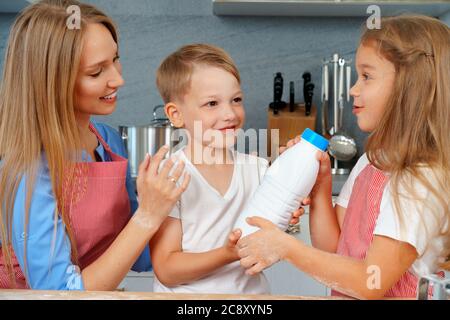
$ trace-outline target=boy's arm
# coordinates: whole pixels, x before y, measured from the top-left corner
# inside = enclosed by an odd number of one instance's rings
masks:
[[[239,259],[236,248],[230,242],[235,244],[240,237],[240,233],[231,233],[229,243],[222,247],[205,252],[199,253],[188,253],[182,251],[182,228],[180,219],[169,217],[163,223],[156,234],[152,239],[150,243],[153,268],[156,275],[161,283],[167,287],[171,287],[195,281],[206,276],[221,267]]]

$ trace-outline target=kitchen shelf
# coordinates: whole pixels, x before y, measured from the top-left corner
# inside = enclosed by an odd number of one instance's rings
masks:
[[[352,0],[332,1],[318,0],[314,1],[298,0],[213,0],[213,14],[221,16],[237,16],[241,15],[248,16],[313,16],[317,17],[321,16],[328,17],[356,17],[369,16],[370,14],[366,12],[369,5],[375,4],[380,7],[382,16],[391,16],[407,12],[410,13],[418,13],[438,17],[450,12],[450,0],[432,1],[370,1],[362,0],[358,1]]]

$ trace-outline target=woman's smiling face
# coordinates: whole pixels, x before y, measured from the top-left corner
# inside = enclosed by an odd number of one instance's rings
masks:
[[[78,120],[83,120],[88,119],[92,115],[109,115],[115,110],[117,97],[117,90],[125,83],[120,73],[122,72],[118,54],[118,47],[109,30],[103,25],[99,23],[91,23],[87,25],[83,40],[83,46],[80,63],[75,86],[75,114]]]

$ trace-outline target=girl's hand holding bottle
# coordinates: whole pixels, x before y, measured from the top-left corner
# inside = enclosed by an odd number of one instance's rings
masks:
[[[312,198],[319,194],[330,195],[332,194],[332,186],[331,165],[330,158],[327,152],[317,151],[316,158],[320,161],[320,165],[319,170],[317,177],[316,182],[310,194],[310,196],[302,200],[302,205],[311,205],[311,198]],[[280,147],[279,152],[280,154],[289,148],[300,142],[300,135],[288,141],[285,147]],[[304,208],[299,208],[302,210],[300,216],[304,213]]]

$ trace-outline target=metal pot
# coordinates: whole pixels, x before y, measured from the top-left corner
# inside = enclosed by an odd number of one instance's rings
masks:
[[[157,110],[163,108],[163,105],[159,105],[153,108],[153,119],[150,124],[139,126],[119,126],[119,130],[128,153],[128,158],[130,166],[132,179],[137,177],[139,164],[144,160],[146,153],[153,155],[164,145],[169,145],[169,151],[167,157],[179,141],[172,141],[172,135],[174,129],[168,118],[158,118],[156,114]]]

